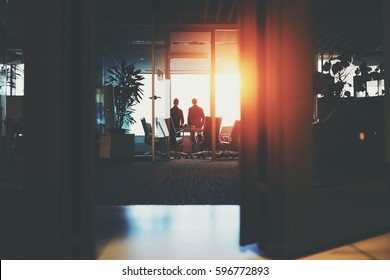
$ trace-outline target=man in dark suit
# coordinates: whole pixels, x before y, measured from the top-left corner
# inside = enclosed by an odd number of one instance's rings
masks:
[[[193,106],[189,108],[188,113],[188,119],[187,117],[188,124],[191,129],[193,127],[198,128],[202,128],[204,124],[205,120],[205,117],[203,109],[197,105],[197,99],[193,97],[192,102]],[[194,150],[194,146],[196,142],[200,142],[201,137],[201,133],[197,133],[197,137],[195,139],[195,133],[191,131],[192,147],[192,151]]]
[[[170,109],[170,115],[172,119],[176,131],[178,131],[184,123],[184,116],[183,112],[178,106],[179,102],[178,98],[175,98],[173,102],[174,106]]]
[[[197,105],[197,99],[193,97],[192,102],[193,106],[189,108],[187,121],[188,119],[188,124],[191,128],[193,126],[197,128],[202,128],[204,124],[205,118],[204,112],[202,108]]]

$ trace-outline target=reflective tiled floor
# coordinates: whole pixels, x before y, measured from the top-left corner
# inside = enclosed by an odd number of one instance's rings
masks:
[[[119,259],[135,260],[152,259],[226,259],[248,260],[253,259],[263,259],[255,246],[240,247],[238,242],[239,236],[239,206],[99,206],[97,210],[97,259],[108,259],[112,260]],[[390,259],[390,233],[305,257],[304,259],[348,259],[352,260],[365,259]]]
[[[364,240],[347,245],[336,248],[323,252],[316,254],[310,255],[302,259],[311,259],[324,260],[328,259],[345,260],[390,260],[390,233],[382,235]]]

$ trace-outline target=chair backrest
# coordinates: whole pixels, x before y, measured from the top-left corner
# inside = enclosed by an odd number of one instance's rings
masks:
[[[203,129],[203,145],[202,143],[203,148],[211,148],[212,144],[212,130],[211,125],[212,127],[212,121],[211,117],[207,116],[205,117],[205,121]],[[215,126],[216,132],[216,143],[218,147],[219,138],[219,134],[221,126],[222,118],[223,117],[216,117],[216,128]]]
[[[171,147],[175,147],[177,143],[176,135],[176,131],[173,121],[172,117],[171,119],[170,117],[169,133],[170,137],[170,141]]]
[[[145,118],[141,118],[142,127],[143,127],[145,135],[144,140],[145,143],[147,144],[151,144],[152,140],[152,128],[151,124],[146,122]]]
[[[235,120],[231,133],[231,140],[230,144],[236,145],[240,142],[241,132],[241,121],[239,120]]]
[[[183,130],[181,130],[177,131],[174,125],[173,119],[171,118],[168,119],[170,123],[169,128],[170,140],[171,148],[176,148],[176,145],[181,143],[183,140],[183,133],[182,135]]]
[[[223,126],[221,129],[219,136],[220,141],[224,143],[230,143],[231,141],[231,135],[233,127],[234,126]]]

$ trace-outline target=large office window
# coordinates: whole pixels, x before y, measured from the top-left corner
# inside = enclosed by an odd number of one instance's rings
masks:
[[[5,95],[10,96],[23,96],[24,94],[24,64],[10,64],[6,65],[4,64],[0,64],[0,74],[2,78],[1,77],[0,84],[1,88],[5,91]]]
[[[216,76],[216,115],[222,117],[222,126],[232,126],[235,120],[240,120],[240,77],[238,68],[238,34],[237,30],[216,30],[215,35],[215,39],[216,43],[215,48],[216,66],[215,64]]]
[[[141,102],[134,107],[135,111],[133,115],[134,119],[135,119],[136,123],[131,125],[130,129],[131,133],[133,133],[136,135],[141,136],[139,135],[144,135],[144,131],[141,122],[141,118],[145,118],[147,122],[151,122],[152,109],[151,100],[149,97],[151,96],[152,86],[152,75],[150,74],[143,74],[144,79],[143,82],[144,86],[142,87],[143,89],[143,98]],[[156,101],[161,103],[161,100]],[[157,116],[159,116],[159,113],[157,113]]]
[[[172,91],[171,100],[177,97],[180,101],[180,106],[183,110],[186,120],[188,108],[192,106],[191,99],[195,97],[198,99],[198,105],[202,107],[206,115],[210,115],[210,61],[202,57],[201,54],[207,54],[209,57],[209,33],[204,33],[188,32],[186,33],[174,34],[173,38],[181,36],[179,42],[183,45],[175,44],[172,51],[178,51],[183,52],[188,48],[195,48],[192,44],[191,36],[193,36],[204,43],[197,43],[196,45],[199,58],[174,59],[172,66],[174,72],[171,77],[172,83],[171,87]],[[215,35],[215,52],[216,62],[215,67],[216,73],[215,80],[215,101],[216,117],[222,117],[222,126],[229,126],[233,125],[234,121],[240,119],[240,78],[238,72],[238,61],[237,30],[216,30]],[[181,38],[186,38],[190,43],[184,45],[185,40]],[[181,71],[186,73],[176,73]],[[200,35],[204,36],[199,39]]]
[[[180,103],[179,106],[183,111],[185,122],[187,124],[188,109],[192,106],[191,102],[192,98],[197,98],[199,106],[203,108],[205,115],[210,115],[210,76],[207,74],[172,74],[171,77],[172,82],[171,86],[172,92],[172,101],[174,98],[178,98]]]
[[[172,74],[171,79],[172,100],[177,97],[180,103],[179,106],[183,111],[186,123],[187,122],[188,108],[192,106],[191,102],[192,98],[198,98],[198,105],[204,109],[205,115],[210,115],[210,76],[207,74]],[[239,90],[240,82],[238,74],[216,74],[216,116],[222,117],[222,125],[233,125],[234,121],[240,118],[240,99]]]
[[[222,126],[232,126],[235,120],[240,120],[240,78],[239,74],[216,74],[216,115],[222,117]]]

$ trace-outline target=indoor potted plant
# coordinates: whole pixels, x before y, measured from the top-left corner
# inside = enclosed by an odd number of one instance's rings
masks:
[[[142,86],[145,85],[141,82],[144,78],[140,73],[141,71],[136,69],[134,63],[127,64],[125,59],[122,59],[121,64],[117,66],[113,65],[107,69],[108,74],[105,81],[107,86],[111,87],[113,106],[114,118],[113,122],[115,127],[108,129],[109,133],[106,133],[101,136],[100,147],[100,157],[105,158],[125,159],[133,157],[134,153],[135,140],[134,134],[125,133],[128,127],[136,122],[132,115],[135,111],[134,106],[141,102],[143,94]]]
[[[145,78],[140,73],[141,71],[136,69],[134,63],[126,64],[126,60],[122,59],[121,63],[118,68],[115,64],[107,69],[108,73],[106,81],[106,85],[113,87],[114,115],[114,128],[121,130],[125,124],[125,126],[133,124],[136,122],[132,115],[135,111],[133,107],[137,104],[141,102],[143,94],[142,86],[144,85],[141,81]]]

